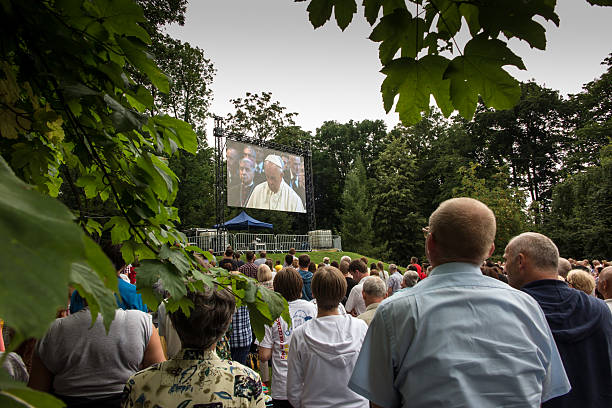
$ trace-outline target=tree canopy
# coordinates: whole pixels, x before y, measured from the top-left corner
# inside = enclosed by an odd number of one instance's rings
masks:
[[[385,109],[388,113],[394,106],[404,124],[414,124],[430,111],[430,97],[434,98],[440,111],[448,118],[456,109],[465,119],[472,119],[480,97],[486,106],[501,110],[513,108],[521,96],[520,83],[502,67],[513,66],[522,70],[526,68],[521,58],[508,47],[508,40],[515,38],[524,41],[532,47],[543,50],[546,46],[545,27],[538,21],[547,20],[559,26],[560,20],[555,11],[556,0],[532,0],[528,2],[505,0],[464,1],[459,0],[363,0],[364,19],[373,27],[369,40],[379,43],[379,57],[385,77],[381,89]],[[321,27],[334,17],[339,28],[343,30],[352,22],[357,10],[356,0],[310,0],[307,9],[309,19],[314,28]],[[591,5],[612,6],[612,0],[587,0]],[[468,40],[462,44],[458,35],[463,29]]]

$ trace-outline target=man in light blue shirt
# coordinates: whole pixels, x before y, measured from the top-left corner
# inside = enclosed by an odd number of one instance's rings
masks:
[[[478,266],[494,251],[495,218],[491,210],[479,201],[467,198],[458,198],[443,202],[430,218],[426,241],[427,256],[434,268],[430,276],[414,287],[399,292],[381,304],[370,326],[349,384],[352,390],[369,399],[373,405],[387,408],[404,406],[421,407],[539,407],[542,402],[568,392],[570,388],[558,351],[542,310],[531,297],[499,281],[482,275]]]

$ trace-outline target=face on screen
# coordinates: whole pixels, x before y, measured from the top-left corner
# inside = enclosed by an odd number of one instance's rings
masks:
[[[245,147],[243,150],[243,158],[246,158],[250,160],[254,163],[256,163],[256,153],[254,149],[250,147]]]
[[[242,184],[246,186],[250,185],[253,181],[254,175],[254,162],[248,159],[242,159],[240,162],[239,169],[240,173],[240,177]]]
[[[269,162],[265,162],[264,168],[265,174],[267,180],[268,186],[274,193],[278,192],[282,179],[282,173],[280,168],[274,164]]]
[[[291,170],[294,175],[296,175],[300,172],[298,171],[300,166],[301,160],[299,156],[292,156],[290,159],[289,163]]]

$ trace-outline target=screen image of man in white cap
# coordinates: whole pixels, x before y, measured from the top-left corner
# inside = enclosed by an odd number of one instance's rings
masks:
[[[252,208],[304,213],[305,211],[303,203],[298,195],[283,179],[283,161],[279,156],[270,154],[264,161],[264,169],[266,181],[257,185],[253,191],[246,205],[247,208]]]

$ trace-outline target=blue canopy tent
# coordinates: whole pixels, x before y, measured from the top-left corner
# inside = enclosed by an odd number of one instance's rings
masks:
[[[248,230],[251,228],[266,228],[271,229],[273,228],[273,224],[262,222],[255,219],[250,216],[243,210],[239,215],[232,219],[227,221],[222,224],[217,224],[212,227],[216,229],[225,227],[228,230]]]

